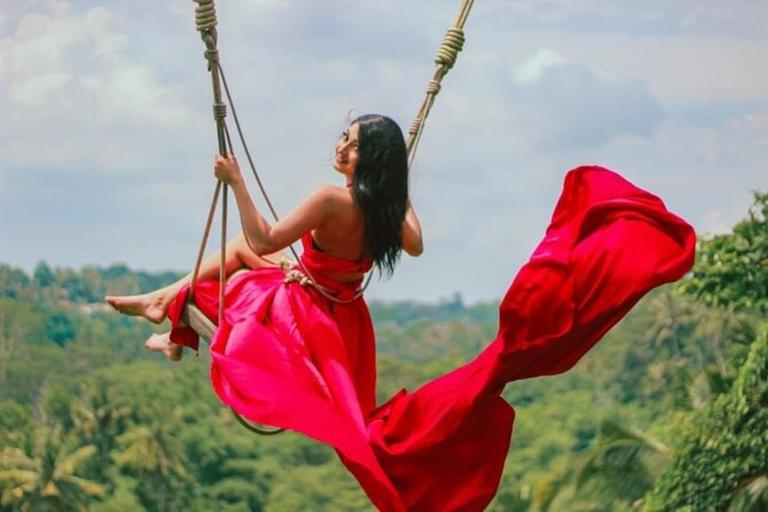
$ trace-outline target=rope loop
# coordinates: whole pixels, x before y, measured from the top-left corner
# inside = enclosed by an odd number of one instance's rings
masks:
[[[338,304],[349,304],[359,299],[364,293],[365,287],[360,288],[349,298],[343,299],[336,296],[336,292],[319,284],[309,273],[304,267],[286,270],[286,266],[294,263],[287,258],[284,262],[282,257],[279,263],[281,268],[285,272],[285,276],[283,282],[287,284],[295,282],[304,287],[310,286],[316,290],[321,295],[331,301]]]
[[[410,135],[414,135],[418,133],[422,123],[422,116],[418,115],[414,120],[411,125],[409,129],[409,133]]]
[[[435,58],[435,62],[437,65],[441,65],[450,70],[455,63],[459,52],[463,49],[465,38],[463,30],[460,28],[453,27],[448,30]]]
[[[224,103],[217,103],[213,105],[213,115],[214,119],[218,121],[226,118],[227,110],[227,105]]]
[[[219,52],[216,46],[215,37],[202,36],[208,49],[204,52],[204,56],[208,63],[207,66],[208,71],[211,71],[219,66]]]
[[[214,116],[218,122],[220,148],[225,146],[230,135],[222,119],[226,114],[226,105],[220,103],[219,75],[224,86],[229,103],[232,107],[232,114],[249,163],[261,191],[274,218],[278,218],[254,165],[248,149],[218,56],[216,27],[217,23],[214,0],[193,0],[198,6],[196,10],[196,26],[206,46],[205,57],[213,77],[214,97]],[[462,7],[454,27],[448,29],[434,62],[438,67],[433,78],[427,85],[427,96],[409,131],[410,136],[407,141],[408,157],[408,166],[412,167],[415,153],[425,122],[436,96],[441,90],[440,81],[455,64],[458,54],[462,51],[465,40],[464,33],[462,29],[474,0],[462,0]],[[332,291],[321,286],[303,266],[293,247],[289,248],[303,270],[295,269],[287,271],[284,282],[297,282],[304,286],[311,285],[320,293],[331,301],[342,304],[350,303],[360,298],[370,282],[373,272],[369,273],[366,282],[348,299],[341,299],[334,296]],[[194,287],[208,235],[209,226],[206,230],[192,279],[192,286]],[[218,182],[208,222],[210,224],[221,184]],[[289,263],[281,263],[280,268],[285,269]],[[223,257],[225,244],[223,239],[222,252]]]
[[[297,269],[292,269],[285,273],[284,283],[288,283],[297,282],[302,286],[306,286],[314,283],[304,274],[304,273]]]
[[[208,71],[212,71],[218,64],[219,60],[217,46],[217,33],[216,29],[217,23],[214,0],[193,0],[199,5],[195,10],[195,18],[196,26],[207,49],[204,55],[208,62]]]
[[[204,57],[209,61],[209,65],[214,64],[218,64],[219,62],[219,51],[215,47],[212,49],[207,49],[204,53]]]
[[[426,92],[428,94],[437,96],[436,95],[440,92],[441,88],[441,85],[439,81],[433,79],[429,81]]]
[[[195,21],[197,30],[201,32],[206,32],[217,27],[216,11],[215,10],[214,0],[193,0],[199,5],[195,10]]]

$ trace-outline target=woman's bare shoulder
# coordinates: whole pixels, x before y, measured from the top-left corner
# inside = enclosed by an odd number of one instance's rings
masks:
[[[327,184],[319,187],[315,190],[311,197],[316,201],[326,207],[331,208],[348,207],[354,204],[354,200],[348,188]]]
[[[346,187],[341,187],[336,185],[330,184],[325,184],[320,186],[316,189],[315,193],[326,195],[329,197],[336,196],[334,197],[350,196],[350,189]]]

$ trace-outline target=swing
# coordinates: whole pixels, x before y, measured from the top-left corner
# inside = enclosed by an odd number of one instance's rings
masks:
[[[217,22],[214,0],[194,0],[198,5],[195,10],[196,26],[206,47],[205,55],[211,75],[214,101],[213,106],[213,116],[216,123],[219,153],[223,155],[232,153],[231,138],[225,121],[227,106],[222,100],[221,84],[224,89],[248,163],[274,220],[278,221],[278,216],[256,170],[246,143],[220,60],[217,45]],[[411,167],[428,115],[441,88],[442,80],[453,67],[465,41],[463,28],[475,0],[462,0],[458,15],[453,25],[447,32],[435,58],[435,70],[427,86],[425,97],[409,130],[406,144],[409,168]],[[225,266],[227,234],[226,230],[227,216],[227,185],[218,180],[214,193],[192,278],[188,299],[183,308],[181,319],[201,337],[208,340],[212,339],[217,326],[194,304],[194,291],[216,209],[221,195],[222,213],[218,324],[222,321],[224,313],[224,294],[226,279]],[[339,299],[323,289],[302,264],[292,244],[289,249],[300,268],[298,273],[318,290],[324,296],[334,302],[347,303],[359,298],[370,283],[372,271],[353,298]],[[260,425],[245,419],[232,409],[234,416],[248,430],[261,435],[274,435],[285,430]]]
[[[288,274],[276,267],[247,273],[231,284],[232,299],[223,317],[223,282],[197,282],[194,302],[187,305],[186,319],[205,337],[212,337],[215,326],[195,321],[204,315],[219,323],[211,347],[211,384],[222,402],[258,424],[237,417],[249,429],[263,435],[286,428],[333,447],[375,507],[383,511],[430,510],[482,510],[492,501],[501,480],[516,413],[501,395],[509,382],[562,373],[570,369],[651,289],[680,278],[693,266],[696,237],[692,226],[668,210],[661,199],[629,182],[616,173],[600,166],[581,166],[568,172],[544,237],[517,273],[499,304],[498,333],[472,360],[410,391],[402,389],[382,404],[376,405],[375,339],[369,312],[363,300],[342,304],[365,289],[359,270],[369,270],[372,262],[348,261],[315,249],[307,231],[302,238],[305,251]],[[227,108],[221,100],[221,87],[225,88],[241,138],[242,133],[218,58],[213,0],[198,0],[198,27],[204,39],[214,88],[214,112],[221,153],[230,153],[231,141],[224,120]],[[409,132],[407,144],[398,138],[398,168],[404,172],[411,163],[426,115],[462,43],[461,29],[453,28],[438,55],[435,78],[430,80],[424,105]],[[198,335],[179,321],[191,289],[183,286],[167,313],[174,326],[171,333],[181,345],[198,348]],[[226,186],[218,182],[202,245],[206,242],[219,194],[223,192],[222,249],[226,249]],[[312,271],[321,283],[338,292],[331,300],[298,264]],[[332,280],[336,268],[340,274],[356,274],[352,283]],[[465,0],[458,22],[460,27],[472,2]],[[452,59],[442,48],[454,49]],[[194,275],[199,272],[202,249]]]

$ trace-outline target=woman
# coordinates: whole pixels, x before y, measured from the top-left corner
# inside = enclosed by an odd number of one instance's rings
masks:
[[[353,121],[337,143],[332,167],[345,178],[345,188],[329,185],[320,188],[288,215],[272,226],[257,211],[246,187],[236,159],[216,155],[215,176],[231,187],[237,201],[243,232],[227,243],[225,266],[227,277],[243,269],[273,269],[278,267],[282,249],[309,234],[311,249],[342,260],[360,263],[360,268],[347,272],[330,272],[325,276],[346,285],[359,285],[368,260],[385,274],[391,275],[402,249],[411,256],[419,256],[423,249],[421,229],[408,195],[408,173],[407,152],[401,130],[391,118],[378,115],[364,115]],[[125,315],[142,316],[155,323],[162,323],[181,289],[191,282],[191,274],[177,282],[149,294],[125,297],[105,297],[110,304]],[[170,333],[152,336],[146,343],[147,348],[164,353],[171,360],[181,359],[182,344],[172,343]],[[201,281],[218,279],[221,256],[217,253],[203,263],[198,276]]]
[[[568,173],[547,234],[514,280],[501,303],[498,336],[472,361],[408,394],[404,389],[378,408],[375,403],[375,347],[369,313],[357,294],[363,273],[374,263],[386,273],[391,272],[401,249],[416,256],[422,252],[421,228],[408,200],[406,152],[400,131],[390,119],[365,115],[354,122],[337,146],[334,167],[345,176],[347,188],[322,187],[286,218],[270,227],[253,207],[234,159],[216,159],[216,177],[233,186],[245,234],[234,240],[228,250],[227,273],[246,265],[255,270],[233,276],[227,287],[225,315],[211,343],[213,387],[224,403],[254,422],[291,429],[333,446],[375,506],[384,511],[422,510],[426,511],[483,510],[496,493],[510,441],[514,411],[500,396],[507,382],[567,371],[651,288],[680,278],[693,264],[695,234],[690,226],[667,210],[661,200],[600,166],[579,167]],[[187,292],[187,278],[163,290],[142,296],[107,299],[119,310],[158,322],[168,316],[174,324],[169,336],[150,340],[150,346],[177,358],[175,343],[197,348],[196,334],[178,323]],[[316,279],[313,285],[295,272],[287,273],[264,257],[301,237],[304,248],[302,266]],[[218,311],[218,282],[202,281],[195,288],[195,303],[212,319]],[[204,278],[218,276],[216,258],[205,264]]]

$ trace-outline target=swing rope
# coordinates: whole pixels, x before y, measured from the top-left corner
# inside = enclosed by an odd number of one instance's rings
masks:
[[[428,82],[425,98],[409,130],[409,135],[406,145],[409,157],[409,167],[412,167],[418,145],[422,135],[427,117],[442,86],[442,81],[455,64],[459,53],[463,50],[465,38],[463,29],[475,0],[463,0],[457,17],[453,26],[449,28],[434,60],[436,67],[432,79]]]
[[[196,9],[196,26],[206,47],[205,55],[211,76],[214,100],[213,107],[213,115],[217,128],[217,134],[220,154],[225,155],[231,152],[231,141],[225,125],[226,105],[222,102],[219,75],[219,54],[217,46],[217,21],[214,0],[194,0],[199,5]],[[226,258],[227,194],[228,186],[219,181],[217,183],[203,238],[203,242],[200,247],[190,286],[189,301],[193,301],[195,287],[216,208],[218,196],[222,195],[222,215],[221,254],[219,272],[219,300],[218,321],[220,325],[223,320],[224,314],[224,296],[226,276],[225,262]]]
[[[221,102],[220,78],[233,114],[240,140],[250,167],[263,197],[275,221],[280,219],[256,169],[246,141],[219,57],[216,28],[217,24],[214,0],[195,0],[198,5],[196,9],[196,25],[207,48],[205,54],[212,77],[214,93],[214,118],[217,123],[220,151],[222,155],[230,153],[232,147],[225,121],[227,105]],[[425,122],[440,91],[442,80],[453,67],[465,41],[463,28],[475,0],[463,0],[457,17],[452,27],[447,32],[435,58],[436,69],[427,87],[426,96],[411,127],[407,144],[409,168],[413,165],[417,147],[423,133]],[[223,317],[223,284],[226,278],[224,265],[226,240],[226,214],[227,186],[219,183],[216,188],[203,239],[193,275],[190,296],[191,301],[216,207],[218,193],[223,187],[222,204],[223,212],[220,275],[220,301],[219,322]],[[358,299],[364,292],[370,283],[373,273],[369,273],[365,283],[352,298],[343,300],[336,297],[318,283],[303,265],[292,244],[290,251],[306,279],[319,293],[333,302],[348,303]],[[250,240],[245,236],[248,246],[253,250]]]
[[[214,0],[194,0],[198,5],[195,10],[195,24],[206,47],[205,55],[211,75],[213,95],[213,116],[216,123],[220,155],[233,154],[230,134],[226,124],[227,105],[222,102],[221,84],[224,89],[249,166],[273,218],[277,222],[279,218],[251,157],[220,60],[217,45],[217,21]],[[422,136],[426,120],[442,87],[442,81],[455,64],[458,54],[462,51],[465,40],[463,29],[475,0],[462,0],[459,13],[453,25],[447,32],[434,60],[436,68],[428,83],[425,97],[411,126],[406,144],[408,155],[408,167],[412,167],[418,145]],[[226,278],[227,208],[228,186],[221,181],[217,181],[191,281],[185,315],[189,325],[200,334],[210,339],[215,328],[194,305],[194,293],[220,195],[222,204],[222,219],[219,276],[219,297],[218,324],[224,320],[224,302]],[[286,273],[286,282],[297,281],[302,285],[312,285],[321,295],[334,302],[342,304],[349,303],[361,297],[371,281],[373,270],[369,273],[363,286],[349,299],[339,299],[317,282],[302,263],[294,247],[290,244],[289,248],[299,268]],[[262,435],[273,435],[284,430],[263,427],[244,419],[233,410],[238,421],[249,430]],[[252,251],[256,253],[249,239],[246,235],[245,240]]]

